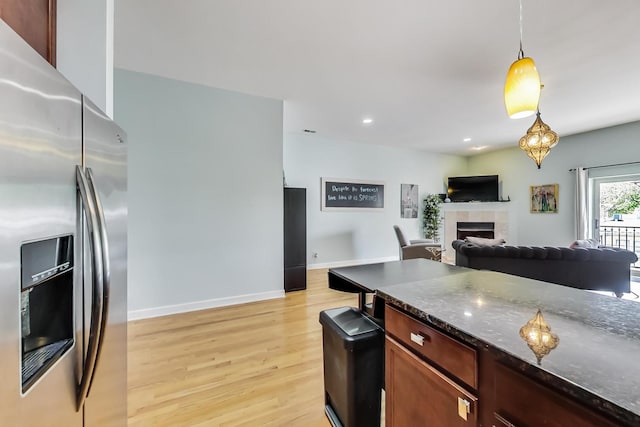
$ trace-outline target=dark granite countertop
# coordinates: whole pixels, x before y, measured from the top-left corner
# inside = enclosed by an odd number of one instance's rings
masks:
[[[378,288],[377,295],[389,302],[473,345],[487,348],[502,355],[510,364],[557,389],[630,425],[640,425],[640,302],[629,301],[595,293],[495,272],[466,270],[462,273]],[[520,328],[536,315],[539,309],[553,332],[559,337],[559,344],[538,363],[536,356],[519,334]]]
[[[358,291],[373,292],[380,287],[428,279],[471,271],[471,269],[448,264],[422,258],[418,258],[401,261],[394,261],[382,263],[360,265],[329,269],[329,286],[335,289],[346,291]],[[336,284],[331,281],[336,278],[342,279]]]

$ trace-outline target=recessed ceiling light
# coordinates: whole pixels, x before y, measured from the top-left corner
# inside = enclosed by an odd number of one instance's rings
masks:
[[[470,142],[471,140],[471,138],[467,137],[463,139],[463,142]]]
[[[373,119],[371,118],[364,118],[362,121],[363,124],[371,124],[373,123]]]
[[[484,149],[488,147],[489,146],[474,146],[470,148],[473,150],[479,151]]]

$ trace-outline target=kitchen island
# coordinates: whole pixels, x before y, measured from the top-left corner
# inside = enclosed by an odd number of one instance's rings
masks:
[[[387,426],[400,426],[406,423],[437,425],[530,426],[640,426],[640,303],[501,273],[465,270],[454,274],[376,287],[376,295],[385,301]],[[340,269],[343,276],[349,277],[348,269]]]

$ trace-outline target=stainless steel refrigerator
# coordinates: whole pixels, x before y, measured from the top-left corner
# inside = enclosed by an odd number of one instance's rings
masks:
[[[127,246],[127,152],[124,132],[0,20],[0,424],[8,426],[119,426],[127,423],[126,304]]]

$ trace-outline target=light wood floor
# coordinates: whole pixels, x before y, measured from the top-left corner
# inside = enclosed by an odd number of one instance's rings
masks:
[[[324,414],[322,355],[322,330],[318,320],[320,311],[329,308],[357,304],[357,296],[328,289],[327,270],[309,270],[307,290],[288,293],[286,298],[130,322],[128,331],[128,410],[130,426],[330,426]]]

